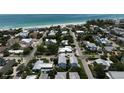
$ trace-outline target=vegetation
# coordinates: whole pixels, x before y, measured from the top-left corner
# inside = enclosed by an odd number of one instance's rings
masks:
[[[106,77],[104,69],[106,68],[102,65],[100,64],[95,64],[94,67],[95,74],[96,78],[103,79]]]
[[[78,59],[78,64],[79,62],[80,68],[79,67],[78,72],[80,76],[81,79],[87,79],[88,78],[83,67],[83,65],[81,61],[81,60]]]
[[[19,43],[16,43],[14,44],[10,47],[14,50],[17,50],[21,48],[19,47],[21,47]]]
[[[124,64],[120,62],[116,63],[111,64],[110,68],[108,69],[111,71],[124,71]]]
[[[24,48],[24,52],[23,53],[24,55],[28,55],[31,51],[33,48],[31,47],[26,47],[28,48]]]

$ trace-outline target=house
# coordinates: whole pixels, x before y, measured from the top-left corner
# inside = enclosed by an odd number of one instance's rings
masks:
[[[118,41],[120,45],[121,44],[123,47],[124,45],[124,37],[117,37],[117,43]]]
[[[106,38],[100,38],[99,36],[95,36],[94,38],[96,42],[101,44],[104,45],[111,45],[113,43],[110,41]]]
[[[110,75],[112,79],[124,79],[124,71],[109,71],[109,75]]]
[[[77,29],[76,34],[81,35],[79,34],[84,34],[84,31],[78,30]]]
[[[105,46],[104,49],[106,52],[112,52],[112,51],[116,50],[116,48],[112,46]]]
[[[45,42],[46,45],[52,44],[56,44],[57,43],[56,39],[46,39]]]
[[[6,66],[5,64],[0,70],[0,74],[1,73],[5,74],[11,71],[12,72],[13,72],[13,68],[12,68],[16,63],[16,61],[14,60],[7,60],[6,62]]]
[[[61,43],[62,45],[67,46],[68,44],[68,40],[62,40]]]
[[[124,36],[124,29],[116,27],[114,27],[111,31],[111,33],[116,35],[119,36]]]
[[[72,51],[72,47],[70,46],[66,46],[62,48],[59,48],[58,53],[71,53]]]
[[[66,72],[57,72],[56,76],[55,74],[55,79],[66,79]]]
[[[21,54],[25,51],[23,50],[9,50],[7,51],[11,54]]]
[[[91,51],[97,51],[97,47],[94,43],[90,43],[88,40],[86,43],[86,48]]]
[[[66,68],[66,60],[65,53],[61,53],[60,55],[59,53],[58,60],[58,66],[64,68]]]
[[[38,78],[41,79],[49,79],[49,77],[47,73],[41,73],[40,77]]]
[[[102,64],[102,65],[106,66],[106,70],[108,70],[108,69],[113,62],[109,60],[110,61],[101,59],[96,59],[94,62],[98,64]]]
[[[79,72],[69,72],[69,78],[72,79],[80,79],[80,77],[78,73]]]
[[[21,47],[23,48],[28,47],[32,45],[33,41],[31,38],[25,38],[27,39],[22,39],[20,43]]]
[[[0,59],[0,66],[2,66],[6,65],[6,63],[5,59],[1,58]]]
[[[53,30],[51,30],[48,34],[48,36],[55,36],[57,31]]]
[[[53,65],[52,63],[43,63],[43,60],[38,60],[34,65],[33,70],[35,71],[40,70],[44,72],[48,71],[52,69]]]
[[[25,78],[28,79],[37,79],[37,75],[29,75]]]
[[[29,32],[28,30],[23,30],[23,32],[20,32],[19,35],[20,37],[24,38],[28,36]]]
[[[68,31],[62,31],[62,35],[67,35]]]
[[[76,58],[74,54],[73,54],[69,56],[71,66],[74,67],[78,67],[79,66],[78,62],[77,57]]]

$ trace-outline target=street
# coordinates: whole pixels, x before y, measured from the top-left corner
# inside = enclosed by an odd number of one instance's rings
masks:
[[[37,51],[37,45],[40,45],[42,43],[43,39],[43,37],[45,37],[47,32],[49,31],[45,31],[42,37],[37,41],[36,46],[34,46],[32,51],[28,56],[24,57],[25,65],[27,65],[29,61],[33,59],[36,51]]]
[[[88,79],[94,79],[94,78],[91,71],[90,70],[88,66],[88,64],[87,64],[85,59],[86,59],[84,55],[83,55],[81,50],[79,46],[77,40],[76,42],[76,38],[74,32],[70,31],[71,35],[72,35],[74,40],[74,44],[76,45],[76,49],[78,50],[79,54],[79,58],[82,62],[86,75],[87,73]]]

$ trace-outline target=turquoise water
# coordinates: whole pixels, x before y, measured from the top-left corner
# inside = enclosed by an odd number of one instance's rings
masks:
[[[107,15],[103,14],[0,14],[0,29],[11,28],[24,27],[39,26],[49,25],[58,24],[70,23],[77,22],[81,22],[92,19],[111,19],[109,18],[113,19],[124,18],[124,14],[105,14]]]

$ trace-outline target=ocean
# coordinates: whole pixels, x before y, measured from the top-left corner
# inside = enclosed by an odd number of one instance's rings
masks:
[[[0,14],[0,29],[16,28],[21,27],[41,26],[48,25],[60,24],[73,23],[78,22],[82,22],[92,19],[117,19],[124,18],[124,14]]]

